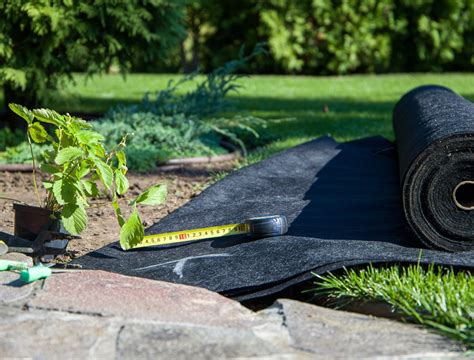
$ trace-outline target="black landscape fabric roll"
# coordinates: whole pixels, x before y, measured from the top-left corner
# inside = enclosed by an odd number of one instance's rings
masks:
[[[393,115],[393,123],[396,136],[399,161],[404,212],[410,226],[423,243],[430,247],[450,251],[474,250],[474,104],[446,88],[438,86],[422,86],[407,93],[396,106]]]
[[[179,246],[145,248],[132,251],[122,251],[116,242],[75,260],[85,268],[101,269],[124,274],[203,287],[240,300],[247,300],[275,293],[290,286],[312,278],[311,272],[321,273],[359,264],[396,262],[450,265],[469,269],[474,267],[474,251],[452,252],[429,249],[413,233],[404,216],[400,186],[400,175],[396,149],[392,143],[379,136],[340,144],[327,136],[279,153],[263,161],[234,172],[208,188],[190,202],[147,229],[146,233],[151,234],[239,222],[251,217],[278,214],[285,215],[290,223],[287,235],[250,241],[244,237],[232,237],[201,241]],[[402,172],[401,176],[404,185],[416,169],[419,153],[431,146],[424,139],[414,138],[415,147],[397,137]],[[418,123],[416,105],[404,104],[411,95],[397,105],[397,134],[407,131],[407,137],[419,133],[408,122]],[[473,108],[445,89],[438,91],[443,96],[453,97],[463,111],[470,111],[471,117]],[[472,211],[464,210],[465,218],[470,220],[472,235]],[[438,104],[433,98],[431,107],[441,113]],[[437,192],[430,192],[429,199]],[[454,113],[458,110],[449,105]],[[463,245],[468,240],[459,240]],[[452,213],[459,210],[451,208]]]

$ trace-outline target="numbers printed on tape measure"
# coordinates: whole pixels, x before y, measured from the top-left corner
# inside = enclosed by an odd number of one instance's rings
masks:
[[[267,216],[263,216],[246,219],[244,223],[236,224],[232,224],[216,226],[158,234],[144,236],[143,240],[140,243],[131,245],[129,244],[121,245],[123,250],[152,246],[167,245],[177,243],[185,243],[194,241],[221,237],[226,236],[242,234],[247,234],[250,239],[264,238],[284,235],[288,230],[288,223],[284,215],[271,215]]]
[[[242,224],[233,224],[203,228],[162,234],[150,235],[145,236],[143,240],[138,244],[134,248],[158,245],[164,245],[182,242],[199,240],[224,236],[241,234],[245,234],[249,232],[249,226],[244,223]]]

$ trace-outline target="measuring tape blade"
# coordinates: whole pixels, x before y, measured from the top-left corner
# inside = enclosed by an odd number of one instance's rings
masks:
[[[282,215],[274,215],[270,216],[251,218],[245,221],[245,223],[216,226],[187,230],[158,234],[148,235],[144,236],[143,241],[128,248],[121,247],[125,250],[154,246],[167,245],[177,243],[182,243],[226,236],[245,234],[255,238],[278,236],[287,233],[288,227],[286,217]]]
[[[245,234],[249,233],[249,225],[244,223],[245,224],[233,224],[188,230],[144,236],[143,240],[132,248],[146,247],[151,246],[166,245],[175,243],[186,242],[232,235]]]

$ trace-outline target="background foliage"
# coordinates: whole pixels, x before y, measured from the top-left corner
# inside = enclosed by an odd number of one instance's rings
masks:
[[[271,0],[268,7],[261,11],[261,18],[268,33],[270,46],[276,60],[281,63],[289,71],[309,73],[327,73],[342,74],[356,72],[431,71],[449,68],[467,69],[474,64],[472,41],[474,18],[474,2],[458,0],[429,1],[395,0],[338,0],[304,0],[296,2],[281,0]]]
[[[238,71],[247,73],[338,74],[371,72],[454,71],[469,71],[474,69],[474,0],[267,0],[218,0],[94,0],[86,2],[75,0],[34,1],[30,0],[0,1],[0,84],[4,90],[5,103],[14,101],[35,107],[76,70],[90,74],[116,70],[124,73],[129,70],[151,72],[202,71],[207,73],[236,57],[243,45],[250,49],[260,42],[268,42],[270,56],[247,64]]]
[[[454,70],[470,71],[474,66],[474,0],[326,0],[270,0],[266,1],[250,0],[188,0],[186,10],[186,20],[187,38],[174,53],[176,59],[135,68],[139,70],[165,71],[176,70],[193,71],[199,67],[206,72],[235,57],[243,43],[250,48],[260,42],[267,42],[270,47],[271,57],[260,60],[258,67],[252,64],[244,70],[251,73],[288,73],[314,75],[371,72],[401,72]]]
[[[62,79],[76,70],[81,70],[90,74],[107,71],[112,64],[118,64],[123,72],[129,69],[134,58],[139,58],[149,62],[166,54],[183,37],[182,16],[182,5],[181,1],[159,0],[129,0],[125,1],[103,0],[84,1],[68,0],[35,1],[31,0],[0,1],[0,84],[4,88],[6,103],[15,101],[27,105],[38,105],[38,101],[45,98],[51,90],[55,90]]]

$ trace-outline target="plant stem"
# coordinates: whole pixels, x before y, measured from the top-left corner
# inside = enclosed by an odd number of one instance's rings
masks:
[[[36,163],[32,145],[31,139],[28,133],[27,134],[27,135],[29,146],[33,164],[33,183],[35,191],[36,196],[37,198],[38,204],[41,208],[41,202],[39,193],[37,185],[36,176]]]

